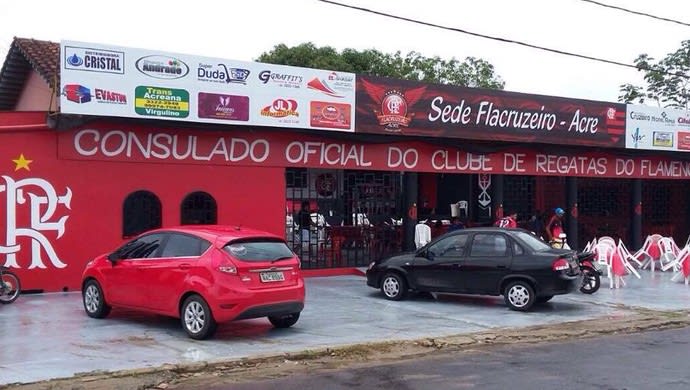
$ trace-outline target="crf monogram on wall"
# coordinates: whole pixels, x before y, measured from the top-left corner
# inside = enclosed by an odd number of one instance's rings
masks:
[[[69,217],[65,215],[61,217],[55,216],[58,205],[63,205],[69,210],[73,191],[67,186],[63,195],[58,195],[52,184],[42,178],[27,178],[16,180],[11,177],[3,175],[0,184],[0,195],[5,194],[6,214],[6,234],[4,246],[0,240],[0,254],[6,255],[5,266],[13,268],[21,268],[17,260],[17,256],[21,251],[28,252],[17,242],[19,237],[27,237],[31,239],[31,262],[27,269],[42,268],[47,268],[42,256],[43,251],[47,255],[50,262],[55,268],[63,268],[68,266],[61,261],[48,238],[43,232],[56,231],[58,240],[64,233],[66,221]],[[30,218],[28,225],[18,225],[17,211],[23,208],[28,208]],[[17,166],[15,170],[24,169],[29,170],[27,161],[22,156],[19,161],[23,161],[23,165],[13,159]]]

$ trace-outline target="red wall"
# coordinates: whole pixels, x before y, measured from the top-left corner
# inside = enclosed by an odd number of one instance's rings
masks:
[[[12,265],[7,255],[9,236],[18,236],[14,250],[18,268],[12,268],[19,275],[25,290],[61,291],[79,289],[81,274],[86,262],[97,255],[110,250],[122,243],[122,204],[127,195],[139,189],[154,192],[162,202],[162,226],[171,226],[180,224],[180,204],[186,195],[194,191],[205,191],[215,198],[218,208],[218,224],[241,224],[283,235],[285,194],[284,168],[161,163],[112,162],[57,159],[58,131],[50,129],[37,130],[27,127],[31,113],[20,121],[14,120],[15,130],[9,124],[0,125],[0,236],[0,264]],[[11,187],[22,179],[45,180],[48,186],[25,185],[11,192],[19,195],[16,202],[8,202]],[[45,246],[25,234],[35,234],[45,238],[60,261],[52,262],[47,254]],[[39,198],[51,198],[47,193],[54,190],[57,197],[63,197],[62,203],[53,202],[54,212],[49,216],[48,204]],[[29,161],[27,170],[14,162],[22,155]],[[64,231],[60,237],[57,227],[64,216]],[[31,219],[32,204],[38,218]],[[71,199],[67,205],[66,197],[71,191]],[[16,233],[25,228],[24,235]]]

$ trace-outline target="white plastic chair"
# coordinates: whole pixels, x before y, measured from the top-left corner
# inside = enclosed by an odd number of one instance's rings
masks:
[[[677,268],[673,268],[677,271],[671,279],[671,281],[675,282],[681,278],[683,278],[686,286],[690,284],[690,274],[687,276],[684,275],[683,269],[686,262],[690,261],[690,245],[686,245],[676,256]]]
[[[655,263],[658,259],[653,258],[651,254],[649,253],[649,249],[652,245],[656,245],[658,241],[662,236],[656,234],[647,236],[643,245],[633,256],[642,262],[641,268],[644,269],[650,267],[653,273],[655,269]]]
[[[629,259],[634,259],[622,242],[623,241],[619,239],[618,245],[616,249],[628,273],[631,273],[639,279],[641,279],[640,275],[630,262]]]
[[[676,272],[677,261],[676,261],[679,250],[672,237],[662,237],[658,243],[661,251],[661,255],[659,260],[661,265],[661,270],[665,271],[673,267]]]
[[[638,259],[632,254],[630,252],[625,245],[622,240],[619,239],[618,247],[621,254],[628,262],[634,262],[638,267],[642,267],[642,262]]]
[[[431,241],[431,227],[424,223],[418,223],[415,227],[415,245],[417,249],[421,248]]]
[[[604,269],[606,276],[612,279],[611,270],[611,259],[614,248],[606,243],[598,243],[594,246],[593,250],[596,254],[595,261],[599,269]]]

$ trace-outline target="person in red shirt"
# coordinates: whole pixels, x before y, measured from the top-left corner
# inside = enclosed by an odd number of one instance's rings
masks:
[[[518,227],[517,222],[517,216],[518,216],[517,212],[511,211],[504,217],[497,220],[494,225],[498,227],[507,228],[516,228]]]
[[[563,217],[565,213],[562,208],[559,207],[554,210],[554,215],[550,219],[546,226],[546,232],[549,243],[555,240],[553,239],[559,238],[560,234],[564,233],[563,224]]]

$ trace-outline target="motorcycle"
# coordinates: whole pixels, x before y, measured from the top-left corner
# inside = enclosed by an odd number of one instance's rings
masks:
[[[601,283],[601,278],[602,272],[596,268],[593,261],[595,254],[591,252],[583,252],[577,254],[577,262],[582,275],[582,283],[579,290],[585,294],[592,294],[599,290]]]
[[[601,278],[602,272],[596,268],[593,261],[595,254],[591,252],[583,252],[577,254],[577,261],[582,277],[582,283],[579,289],[583,294],[593,294],[599,290],[601,283]],[[566,239],[567,237],[565,233],[561,233],[558,238],[554,238],[550,243],[552,247],[560,249],[570,249]]]
[[[18,277],[6,267],[0,265],[0,304],[8,304],[14,302],[18,297],[20,293],[21,289],[21,285]]]

